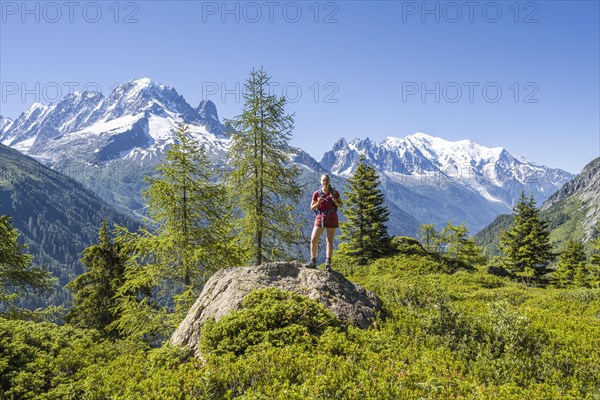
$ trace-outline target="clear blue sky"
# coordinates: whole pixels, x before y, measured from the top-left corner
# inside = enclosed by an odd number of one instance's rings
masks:
[[[241,104],[236,97],[236,85],[241,86],[252,68],[263,66],[278,85],[273,92],[290,97],[288,111],[297,114],[293,142],[318,159],[340,138],[370,137],[378,142],[387,136],[403,136],[420,131],[450,140],[469,139],[487,146],[502,146],[537,163],[578,173],[587,162],[600,155],[600,28],[599,1],[472,2],[300,1],[245,2],[197,1],[68,2],[2,1],[0,5],[0,80],[2,87],[0,114],[15,118],[36,100],[46,103],[73,88],[98,88],[106,94],[114,83],[144,77],[175,87],[194,107],[203,98],[214,100],[222,117],[232,117],[240,112]]]

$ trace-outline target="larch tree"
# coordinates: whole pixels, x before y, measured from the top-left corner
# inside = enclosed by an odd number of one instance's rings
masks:
[[[125,281],[117,293],[119,319],[112,324],[111,328],[116,328],[126,336],[148,337],[163,328],[163,333],[174,327],[186,313],[205,282],[217,269],[241,264],[241,256],[234,244],[234,236],[231,205],[224,185],[214,182],[216,175],[203,148],[190,134],[187,126],[180,124],[175,132],[175,142],[166,153],[166,159],[156,166],[157,176],[147,177],[149,188],[143,193],[147,199],[148,223],[152,228],[133,233],[122,229],[117,240],[122,242],[129,256],[126,264]],[[169,297],[175,303],[175,312],[170,312],[164,304]],[[152,296],[145,295],[148,288],[152,288]]]
[[[262,69],[252,71],[244,86],[244,103],[241,114],[226,122],[232,131],[232,139],[229,151],[229,159],[231,171],[228,177],[229,186],[238,214],[236,228],[238,229],[237,244],[246,251],[249,260],[253,261],[256,265],[290,255],[294,246],[300,245],[302,238],[301,221],[294,211],[304,189],[298,181],[301,170],[290,161],[294,150],[289,144],[294,121],[293,116],[285,113],[286,99],[271,94],[270,76]]]

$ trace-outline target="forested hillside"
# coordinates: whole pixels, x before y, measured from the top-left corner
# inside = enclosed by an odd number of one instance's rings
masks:
[[[598,225],[600,221],[600,158],[596,158],[586,166],[576,178],[566,184],[546,201],[540,208],[540,217],[549,223],[550,239],[556,251],[562,251],[570,239],[583,241],[589,250],[593,245],[593,241],[600,233],[600,229]],[[485,249],[487,256],[499,255],[498,249],[500,232],[508,228],[512,222],[512,217],[508,215],[500,215],[489,225],[474,236],[476,243]]]
[[[28,245],[28,252],[34,256],[34,264],[43,265],[60,279],[56,290],[45,297],[26,301],[24,305],[30,307],[42,307],[50,304],[57,305],[68,305],[70,297],[62,287],[83,271],[79,260],[82,251],[96,240],[98,229],[104,217],[110,224],[124,225],[133,230],[137,229],[139,223],[117,211],[77,182],[44,166],[31,158],[22,154],[15,150],[0,144],[0,215],[7,215],[11,217],[13,226],[19,230],[24,243]]]

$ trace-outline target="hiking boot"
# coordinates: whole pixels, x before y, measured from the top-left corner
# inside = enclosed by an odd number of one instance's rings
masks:
[[[305,264],[303,264],[303,267],[308,268],[315,269],[317,268],[317,264],[316,259],[312,259],[312,260]]]
[[[326,264],[325,269],[325,271],[330,272],[332,271],[331,265],[330,264]]]

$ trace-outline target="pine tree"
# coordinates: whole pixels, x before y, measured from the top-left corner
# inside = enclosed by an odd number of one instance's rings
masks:
[[[32,256],[26,253],[26,246],[19,243],[19,233],[17,229],[12,227],[11,219],[7,216],[0,216],[0,308],[5,310],[11,307],[15,300],[22,296],[26,296],[33,293],[40,294],[51,289],[55,281],[52,277],[51,273],[42,267],[31,267]]]
[[[585,274],[586,276],[584,247],[580,241],[569,240],[567,243],[565,248],[559,256],[558,265],[555,275],[556,283],[558,287],[582,286],[585,285]]]
[[[288,255],[290,248],[294,245],[299,245],[302,237],[301,230],[301,223],[293,211],[301,196],[303,189],[297,182],[300,173],[299,168],[290,163],[291,148],[289,144],[293,127],[293,115],[285,114],[286,99],[269,94],[270,78],[261,67],[260,71],[252,70],[244,86],[244,102],[242,114],[227,122],[233,130],[231,147],[228,154],[232,170],[228,179],[239,212],[241,216],[238,221],[238,245],[247,250],[250,258],[258,265],[265,261]]]
[[[74,305],[65,317],[66,322],[84,328],[94,328],[109,334],[107,326],[117,319],[116,312],[117,301],[115,297],[119,288],[123,285],[125,278],[125,268],[126,256],[120,243],[114,243],[110,236],[107,221],[103,220],[99,229],[98,242],[85,249],[81,261],[85,271],[66,286],[73,291]]]
[[[511,273],[539,279],[548,272],[547,266],[554,258],[549,241],[549,231],[547,222],[540,219],[539,212],[532,196],[528,201],[523,190],[520,199],[513,209],[514,219],[512,225],[508,230],[501,232],[500,248],[504,255],[505,266]]]
[[[390,240],[386,224],[390,213],[384,203],[385,197],[380,188],[379,178],[374,168],[366,163],[364,156],[361,156],[353,176],[349,178],[350,191],[343,193],[346,198],[344,212],[347,221],[342,223],[340,239],[347,242],[339,251],[354,257],[361,264],[365,264],[372,260],[387,254],[391,250]]]
[[[179,125],[175,133],[176,141],[166,153],[166,159],[156,167],[159,176],[146,178],[150,185],[143,195],[147,198],[149,223],[154,229],[133,233],[121,228],[117,241],[123,245],[129,256],[126,263],[125,282],[117,293],[119,318],[109,328],[116,328],[125,335],[148,338],[167,333],[179,322],[191,305],[203,284],[213,272],[221,268],[239,264],[241,260],[239,252],[234,245],[234,233],[231,221],[232,210],[224,185],[211,182],[216,177],[202,146],[189,135],[187,126]],[[168,298],[173,299],[176,307],[174,312],[163,306]],[[152,288],[153,297],[145,294],[148,288]]]

